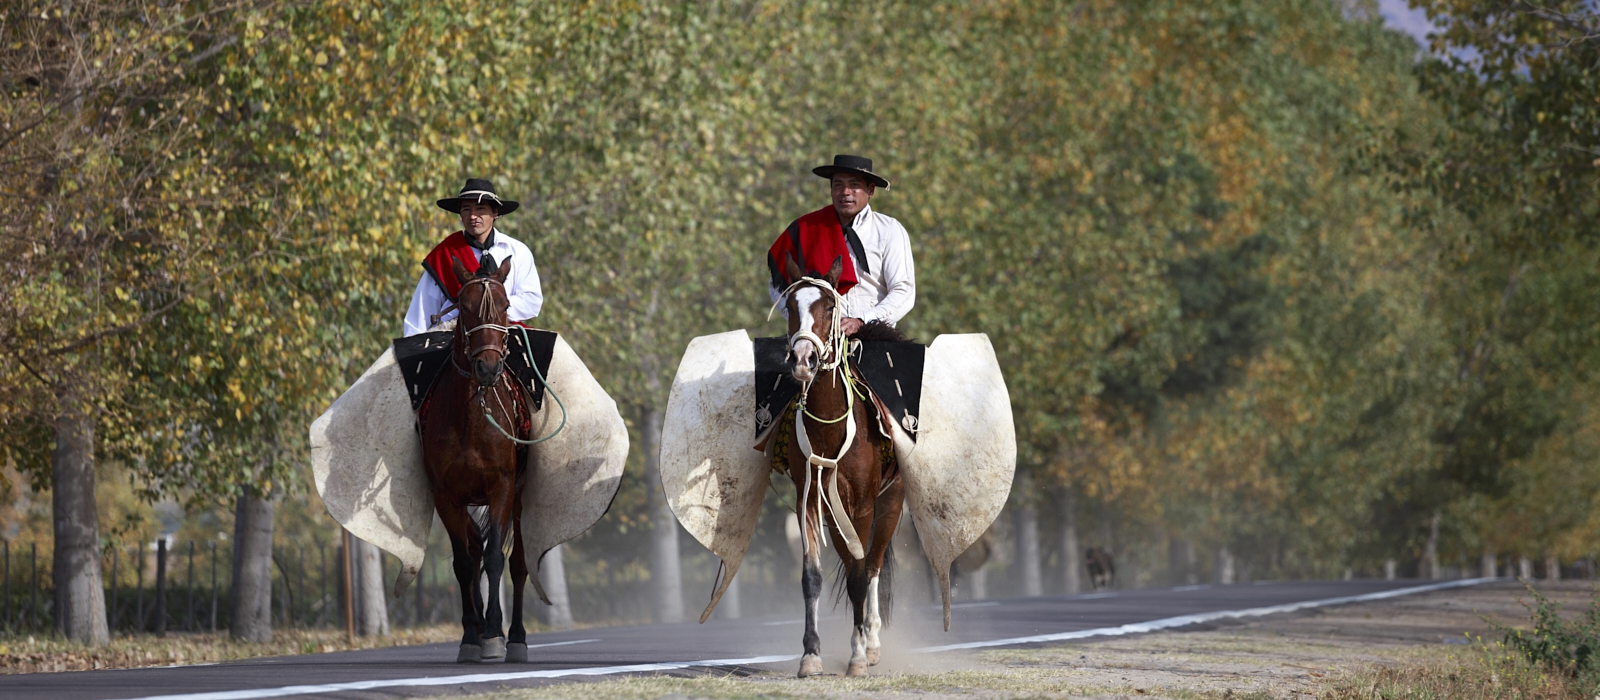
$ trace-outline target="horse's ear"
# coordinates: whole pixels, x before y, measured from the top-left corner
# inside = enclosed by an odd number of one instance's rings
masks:
[[[825,275],[824,280],[832,287],[837,289],[838,283],[843,271],[843,265],[842,256],[837,256],[828,273]]]
[[[797,263],[792,253],[786,253],[784,272],[791,284],[801,279],[804,275],[803,271]]]
[[[497,282],[504,284],[508,277],[511,265],[511,260],[507,259],[504,263],[500,264],[496,270],[491,275]]]
[[[463,285],[472,277],[460,260],[452,257],[452,269],[458,285]]]

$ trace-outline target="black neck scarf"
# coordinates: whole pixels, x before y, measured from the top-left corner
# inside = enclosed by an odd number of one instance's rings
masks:
[[[851,224],[841,224],[847,242],[859,263],[860,272],[864,274],[871,274],[870,266],[866,256],[863,243]]]

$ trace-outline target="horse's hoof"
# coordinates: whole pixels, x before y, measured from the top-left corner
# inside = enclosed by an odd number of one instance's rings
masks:
[[[481,658],[485,660],[501,659],[506,656],[507,650],[506,642],[504,637],[495,637],[483,640],[482,653]]]
[[[869,665],[878,665],[881,660],[881,649],[874,648],[866,650],[866,655]]]
[[[868,664],[854,661],[849,664],[846,673],[846,677],[856,677],[866,675]]]
[[[803,678],[814,675],[820,675],[823,671],[820,657],[815,655],[805,655],[802,659],[797,677]]]
[[[479,663],[482,659],[482,650],[481,646],[462,643],[458,654],[457,663]]]
[[[505,663],[524,663],[528,662],[527,647],[526,643],[512,642],[506,646]]]

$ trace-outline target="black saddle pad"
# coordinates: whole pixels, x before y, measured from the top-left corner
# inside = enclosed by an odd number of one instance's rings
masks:
[[[762,434],[779,417],[798,394],[801,388],[792,376],[792,367],[787,358],[787,337],[754,338],[755,370],[755,386],[756,436]]]
[[[923,377],[926,346],[919,343],[901,342],[863,341],[854,351],[854,358],[864,380],[902,428],[915,441],[919,425],[921,384]]]
[[[873,392],[890,412],[893,418],[915,441],[920,413],[920,396],[926,346],[918,343],[865,341],[852,343],[852,360]],[[787,337],[754,338],[756,435],[762,434],[798,394],[801,387],[793,378],[787,356]]]
[[[453,347],[453,331],[438,331],[394,339],[393,346],[414,410],[418,410],[440,376],[446,371],[451,371],[451,354]],[[542,408],[542,400],[545,390],[522,348],[522,333],[513,331],[508,338],[508,367],[521,383],[529,388],[535,410]],[[532,347],[532,354],[540,372],[547,377],[557,333],[544,330],[528,329],[527,334]]]

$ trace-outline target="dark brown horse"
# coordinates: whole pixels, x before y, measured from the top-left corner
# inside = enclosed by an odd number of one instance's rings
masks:
[[[526,634],[522,621],[523,589],[529,575],[521,538],[522,469],[523,450],[489,421],[488,415],[505,430],[518,431],[529,400],[506,367],[509,301],[505,285],[510,262],[472,277],[457,260],[452,270],[462,284],[457,301],[458,315],[451,361],[454,371],[445,371],[437,382],[420,418],[425,470],[430,482],[434,505],[451,541],[454,571],[461,591],[463,632],[458,663],[504,658],[508,661],[526,661]],[[513,599],[509,644],[504,632],[499,592],[505,563],[504,546],[507,535],[511,535]],[[487,576],[487,597],[479,589],[480,576]],[[476,519],[469,511],[469,507],[484,507]]]
[[[787,454],[788,470],[797,490],[803,549],[802,589],[805,602],[804,652],[798,674],[801,678],[822,672],[818,626],[822,579],[820,527],[824,522],[843,564],[846,591],[855,615],[847,675],[858,676],[880,660],[881,608],[888,609],[892,571],[891,539],[897,527],[904,500],[903,481],[893,477],[893,451],[874,423],[874,411],[868,393],[848,361],[847,341],[840,326],[843,299],[835,290],[843,265],[837,258],[827,275],[804,276],[792,257],[785,266],[789,279],[796,280],[786,294],[793,376],[802,386],[791,445]]]
[[[1110,588],[1114,583],[1115,571],[1114,564],[1111,554],[1102,547],[1095,546],[1085,549],[1085,565],[1090,577],[1092,588],[1097,590],[1103,587]]]

